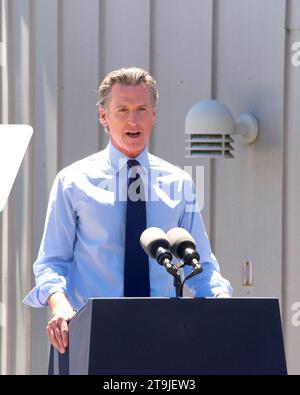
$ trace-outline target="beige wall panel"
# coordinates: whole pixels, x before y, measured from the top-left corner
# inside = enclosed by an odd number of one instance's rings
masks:
[[[104,0],[100,2],[101,23],[100,31],[101,49],[100,57],[101,61],[101,77],[103,77],[109,72],[117,68],[133,66],[149,68],[149,44],[150,22],[150,4],[149,0],[129,0],[125,1],[121,0]]]
[[[10,372],[19,374],[25,372],[29,373],[28,361],[30,341],[30,315],[22,303],[22,299],[31,283],[31,276],[28,272],[28,265],[31,261],[32,251],[32,244],[31,233],[26,230],[31,227],[32,213],[30,179],[31,181],[31,150],[29,149],[18,176],[10,200],[13,213],[11,218],[12,238],[8,240],[11,245],[10,275],[8,279],[9,297],[9,317],[11,326],[9,334],[9,340],[11,344],[11,355]],[[13,103],[11,114],[11,123],[31,123],[31,103],[28,99],[31,87],[30,68],[31,62],[29,50],[30,42],[30,28],[31,12],[29,1],[15,0],[12,4],[12,31],[11,52],[15,75],[11,82],[11,99]]]
[[[100,58],[99,84],[106,74],[113,70],[123,67],[128,67],[132,66],[141,67],[149,71],[150,43],[150,0],[129,0],[125,1],[121,0],[102,0],[100,3]],[[108,141],[108,136],[101,127],[100,132],[100,148],[104,148]]]
[[[1,371],[5,374],[24,373],[29,371],[28,362],[30,339],[30,316],[24,309],[21,301],[23,295],[30,285],[31,278],[27,269],[32,251],[31,234],[26,231],[30,227],[32,214],[31,207],[31,196],[29,184],[31,177],[31,157],[29,152],[24,161],[2,218],[3,229],[2,238],[1,281],[1,291],[5,314],[5,325],[2,329],[1,338]],[[12,123],[30,123],[31,119],[30,109],[31,105],[28,96],[30,89],[30,63],[29,50],[30,32],[29,28],[30,8],[28,1],[15,0],[10,2],[6,1],[2,3],[5,17],[5,25],[0,27],[5,29],[7,60],[5,78],[6,85],[4,99],[6,109],[3,120]]]
[[[281,298],[282,277],[282,147],[283,105],[284,49],[284,29],[285,5],[282,0],[267,0],[263,2],[252,0],[232,0],[228,2],[218,1],[218,32],[217,36],[216,94],[231,110],[235,118],[244,112],[252,112],[257,117],[260,127],[260,134],[257,142],[251,145],[235,144],[234,160],[216,160],[215,187],[214,229],[217,254],[222,257],[226,271],[235,289],[235,296],[275,296]],[[243,286],[243,263],[246,259],[253,263],[253,286]]]
[[[11,370],[11,344],[9,340],[9,334],[11,323],[9,316],[8,306],[9,302],[9,290],[7,285],[9,280],[9,273],[11,254],[11,243],[8,242],[11,238],[12,228],[10,225],[12,216],[11,204],[9,200],[0,216],[1,224],[1,270],[0,274],[1,286],[1,324],[0,328],[1,332],[1,355],[0,362],[1,374],[8,374]],[[2,97],[2,121],[8,124],[10,115],[9,100],[9,95],[10,81],[8,77],[9,75],[10,46],[8,44],[10,41],[10,27],[12,23],[11,19],[11,8],[7,2],[3,0],[1,2],[1,12],[3,20],[1,24],[1,38],[5,52],[5,64],[1,67],[2,87],[1,95]]]
[[[299,0],[287,0],[287,11],[288,9],[287,18],[287,26],[289,30],[299,30],[300,28],[300,5]]]
[[[196,175],[196,166],[205,166],[205,173],[204,210],[202,211],[208,232],[209,232],[210,186],[210,160],[199,160],[185,159],[185,139],[184,130],[185,116],[192,105],[197,101],[211,97],[212,38],[212,1],[208,0],[201,1],[195,0],[168,0],[160,1],[156,0],[150,3],[152,7],[151,36],[151,70],[157,80],[160,93],[156,124],[152,137],[152,152],[178,166],[192,166],[194,180]],[[198,197],[200,202],[203,190],[198,189]]]
[[[300,210],[299,206],[300,196],[300,177],[299,173],[300,165],[299,149],[300,143],[300,44],[296,57],[296,52],[291,50],[294,43],[300,42],[300,3],[296,9],[296,1],[289,10],[287,30],[286,55],[286,120],[284,134],[284,153],[285,157],[284,164],[284,182],[283,186],[284,208],[283,214],[284,222],[283,244],[284,252],[283,258],[284,272],[283,292],[285,309],[284,314],[286,349],[289,373],[292,374],[300,374],[300,282],[300,233],[299,226]]]
[[[34,0],[32,4],[32,20],[31,27],[33,34],[31,42],[31,52],[32,60],[31,73],[33,80],[31,99],[33,106],[33,124],[34,132],[32,145],[33,163],[32,202],[33,206],[32,229],[33,251],[32,262],[28,262],[28,270],[32,272],[32,264],[37,256],[43,231],[48,199],[51,187],[58,168],[58,115],[59,111],[58,104],[58,43],[59,39],[58,12],[58,0],[51,1],[43,0]],[[45,330],[48,317],[47,309],[33,309],[24,305],[24,309],[31,310],[32,320],[32,349],[31,372],[35,374],[44,374],[47,370],[47,361],[49,347]]]
[[[85,7],[83,2],[77,1],[67,1],[61,2],[44,0],[35,2],[35,14],[36,26],[34,48],[35,66],[35,106],[34,173],[34,207],[36,211],[33,227],[33,242],[34,260],[37,255],[42,234],[49,195],[54,178],[58,170],[74,161],[98,150],[98,130],[96,104],[97,99],[98,65],[98,1],[90,1],[89,7]],[[32,318],[33,342],[32,372],[36,374],[47,372],[48,354],[49,347],[45,330],[48,318],[48,309],[32,309]]]
[[[58,120],[59,136],[58,146],[59,152],[59,169],[98,150],[98,132],[97,93],[99,62],[99,0],[84,1],[80,0],[65,0],[59,3],[61,8],[60,25],[61,32],[58,65],[60,75],[59,86],[59,106],[60,112]]]

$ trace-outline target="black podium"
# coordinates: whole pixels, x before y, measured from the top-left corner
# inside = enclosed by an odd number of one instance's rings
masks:
[[[69,324],[69,351],[62,355],[55,351],[51,355],[49,367],[53,374],[141,375],[190,375],[213,374],[274,374],[278,375],[287,374],[284,347],[278,299],[272,298],[232,298],[228,299],[202,298],[93,298],[73,317]]]

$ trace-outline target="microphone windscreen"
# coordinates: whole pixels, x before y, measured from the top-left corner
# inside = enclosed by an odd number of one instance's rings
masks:
[[[168,249],[170,248],[170,244],[168,239],[165,233],[162,229],[155,227],[150,227],[145,230],[141,235],[140,239],[140,243],[146,254],[152,258],[156,258],[156,252],[159,247],[164,247],[162,248]]]
[[[181,259],[182,257],[182,253],[180,250],[183,246],[186,247],[190,247],[194,249],[196,248],[196,244],[195,241],[188,231],[184,228],[178,227],[174,228],[173,228],[167,232],[167,237],[170,243],[170,247],[171,251],[176,257]]]

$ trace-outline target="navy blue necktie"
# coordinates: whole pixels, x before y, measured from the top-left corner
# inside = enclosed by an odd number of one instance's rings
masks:
[[[129,297],[143,297],[150,296],[149,269],[148,257],[143,250],[139,242],[141,234],[147,228],[146,219],[146,203],[143,183],[138,170],[139,162],[133,159],[127,161],[128,171],[130,175],[128,179],[127,202],[126,219],[125,248],[124,273],[124,296]]]

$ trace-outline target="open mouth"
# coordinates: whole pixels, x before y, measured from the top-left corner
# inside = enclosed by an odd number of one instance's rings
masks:
[[[136,132],[126,132],[126,135],[133,138],[136,137],[137,137],[142,133],[138,131]]]

